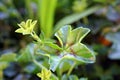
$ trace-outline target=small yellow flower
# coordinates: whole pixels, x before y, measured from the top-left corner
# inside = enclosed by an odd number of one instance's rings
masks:
[[[46,69],[42,69],[41,73],[37,73],[37,76],[41,78],[41,80],[50,80],[51,75],[51,71]]]
[[[37,22],[37,20],[33,21],[31,20],[33,19],[28,19],[25,23],[24,21],[19,24],[18,25],[19,27],[21,27],[14,32],[21,33],[24,35],[31,34],[33,32],[33,28],[34,28]]]

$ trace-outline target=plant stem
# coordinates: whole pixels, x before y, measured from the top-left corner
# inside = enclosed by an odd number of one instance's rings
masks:
[[[41,43],[42,42],[40,38],[39,38],[35,32],[32,32],[31,35],[35,40]]]
[[[74,62],[74,63],[69,70],[67,74],[67,76],[69,76],[74,68],[76,64],[76,62]]]

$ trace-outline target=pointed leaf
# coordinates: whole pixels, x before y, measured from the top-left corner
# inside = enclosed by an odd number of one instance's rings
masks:
[[[70,75],[69,78],[69,80],[78,80],[78,77],[75,75]]]
[[[85,44],[80,43],[76,43],[76,44],[70,47],[69,49],[72,53],[70,54],[73,54],[76,60],[81,61],[87,63],[93,63],[95,60],[95,54],[84,45]]]
[[[63,58],[61,58],[57,56],[51,56],[49,60],[50,68],[51,71],[52,69],[53,73],[57,68],[59,64],[62,59]]]
[[[63,26],[60,30],[55,33],[55,35],[58,39],[61,45],[62,46],[66,44],[68,36],[69,36],[71,30],[71,26],[69,25],[65,25],[67,26]]]
[[[77,42],[81,42],[81,40],[91,31],[87,28],[85,28],[79,27],[71,31],[70,35],[69,35],[67,43],[70,45],[76,43]]]

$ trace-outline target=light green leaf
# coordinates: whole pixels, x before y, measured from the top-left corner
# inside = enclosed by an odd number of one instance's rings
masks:
[[[94,63],[95,61],[95,54],[84,45],[85,44],[79,43],[77,43],[75,44],[68,49],[71,53],[72,55],[73,53],[74,59],[75,59],[82,62],[89,63]]]
[[[56,50],[60,50],[61,52],[62,48],[61,48],[56,44],[48,42],[49,43],[45,43],[46,45]]]
[[[55,35],[58,39],[62,47],[64,46],[62,45],[65,45],[67,41],[67,39],[69,35],[71,30],[71,26],[69,25],[65,25],[67,26],[63,26],[60,30],[55,33]]]
[[[7,68],[8,64],[8,62],[0,62],[0,70],[2,70],[6,68]]]
[[[45,38],[50,38],[52,36],[53,32],[52,33],[54,21],[54,16],[57,3],[57,0],[38,0],[38,17],[41,17],[39,19],[40,23],[41,27],[40,25],[41,29],[45,35]]]
[[[15,53],[7,53],[9,54],[4,54],[0,57],[0,61],[11,62],[11,61],[15,61],[16,55]]]
[[[70,45],[75,44],[77,42],[81,42],[84,37],[91,31],[87,28],[86,28],[79,27],[71,31],[70,36],[69,34],[67,44]]]
[[[83,12],[78,13],[74,13],[63,18],[58,22],[56,23],[54,31],[55,32],[61,28],[61,27],[65,25],[70,24],[79,20],[82,18],[87,16],[95,12],[100,9],[100,6],[96,6],[89,8]]]
[[[58,75],[62,75],[62,73],[68,71],[73,64],[73,61],[69,60],[62,60],[57,69],[57,73]]]

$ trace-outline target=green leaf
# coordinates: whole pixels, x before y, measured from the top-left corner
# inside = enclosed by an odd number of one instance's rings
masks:
[[[8,64],[8,62],[0,62],[0,70],[2,70],[6,68],[7,68]]]
[[[71,60],[77,62],[79,63],[77,64],[84,63],[94,63],[95,61],[95,55],[91,50],[87,48],[84,44],[80,43],[83,38],[87,35],[90,30],[89,29],[80,27],[73,30],[71,30],[71,26],[67,25],[65,26],[63,26],[59,31],[55,33],[55,35],[58,39],[62,46],[63,50],[59,52],[59,55],[53,56],[48,57],[50,58],[50,68],[53,72],[54,71],[57,69],[58,65],[60,66],[61,61],[66,60]],[[60,73],[57,74],[61,74],[62,73],[62,69]],[[68,68],[64,69],[67,70],[67,69]]]
[[[63,75],[61,80],[68,80],[68,76],[65,74]]]
[[[16,57],[16,54],[14,53],[7,53],[9,54],[4,54],[0,57],[0,61],[8,62],[15,61]]]
[[[71,26],[69,25],[65,25],[67,26],[63,26],[60,30],[55,33],[55,35],[58,39],[62,47],[64,46],[62,45],[65,45],[67,41],[67,39],[69,35],[71,30]]]
[[[3,80],[3,72],[4,71],[0,70],[0,80]]]
[[[39,19],[40,23],[41,27],[40,25],[41,29],[45,35],[46,39],[47,38],[51,37],[53,33],[52,32],[53,28],[52,30],[53,26],[54,20],[54,13],[56,8],[57,2],[57,0],[38,0],[38,17],[41,17]]]
[[[58,75],[62,75],[62,73],[68,71],[73,64],[73,61],[69,60],[62,60],[57,69],[57,73]]]
[[[26,62],[24,63],[31,61],[32,61],[32,57],[34,52],[35,44],[29,44],[28,46],[20,51],[21,55],[19,57],[18,55],[17,61],[20,62]]]
[[[69,80],[79,80],[77,76],[75,75],[70,75],[69,78]]]
[[[88,78],[83,78],[85,77],[78,79],[80,80],[88,80]]]
[[[65,74],[63,75],[61,80],[79,80],[77,76],[76,75],[72,75],[68,76]]]
[[[75,44],[77,42],[81,42],[84,37],[91,31],[87,28],[86,28],[79,27],[71,31],[70,36],[69,34],[67,44],[70,45]]]
[[[77,43],[75,44],[68,49],[69,52],[70,50],[71,54],[72,56],[73,54],[74,59],[79,60],[77,61],[81,61],[87,63],[94,63],[95,61],[95,54],[84,45],[85,44],[79,43]]]
[[[51,56],[49,60],[50,67],[50,71],[51,70],[54,72],[57,68],[59,64],[62,59],[63,58],[61,58],[58,56]]]
[[[56,44],[48,42],[49,43],[45,43],[46,45],[56,50],[60,50],[61,52],[62,48],[61,48]]]
[[[65,25],[70,24],[79,20],[82,18],[87,16],[95,12],[100,9],[100,6],[96,6],[89,8],[83,12],[78,13],[74,13],[63,18],[58,22],[56,23],[54,31],[55,32],[61,28],[61,27]]]

